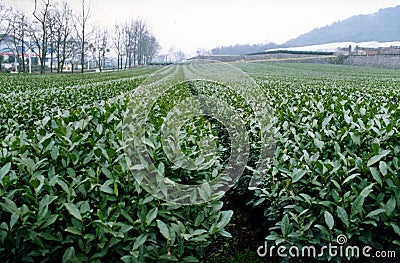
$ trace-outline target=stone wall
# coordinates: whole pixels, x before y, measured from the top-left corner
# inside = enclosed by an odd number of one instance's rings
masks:
[[[343,64],[347,65],[356,66],[366,66],[370,67],[387,68],[400,69],[400,56],[394,55],[395,56],[385,55],[378,55],[376,56],[354,56],[348,57],[343,60]]]

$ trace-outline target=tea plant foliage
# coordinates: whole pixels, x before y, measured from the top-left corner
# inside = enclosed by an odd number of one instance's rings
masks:
[[[36,262],[40,261],[61,262],[102,262],[106,261],[139,262],[165,261],[186,262],[197,262],[203,248],[210,244],[212,237],[219,235],[230,236],[224,229],[232,216],[232,212],[223,210],[223,203],[218,200],[195,206],[187,206],[168,204],[153,197],[134,179],[126,161],[122,136],[123,120],[126,116],[130,95],[151,70],[138,72],[105,74],[97,75],[107,79],[99,79],[90,76],[70,75],[68,79],[58,76],[35,77],[5,76],[1,83],[0,126],[0,258],[2,262]],[[163,148],[155,142],[156,152]]]
[[[289,247],[293,245],[299,248],[309,245],[320,247],[330,244],[337,245],[336,238],[341,235],[347,236],[347,246],[369,246],[375,250],[389,250],[400,251],[400,236],[399,227],[400,205],[400,82],[398,72],[375,69],[353,68],[345,67],[349,72],[340,72],[344,67],[301,65],[285,64],[264,65],[258,64],[259,71],[270,72],[259,75],[259,81],[276,109],[276,128],[274,134],[276,142],[272,168],[268,173],[262,186],[255,190],[255,196],[251,202],[255,206],[263,207],[266,222],[270,225],[266,240],[272,244]],[[279,74],[278,69],[289,72],[289,74]],[[332,259],[325,255],[323,260]],[[314,72],[308,71],[314,67]],[[253,66],[251,70],[257,72]],[[369,71],[374,74],[365,74]]]

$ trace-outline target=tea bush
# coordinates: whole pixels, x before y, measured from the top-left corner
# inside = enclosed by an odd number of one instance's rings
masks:
[[[203,248],[210,244],[212,237],[219,235],[230,236],[224,229],[232,215],[232,211],[222,211],[223,202],[216,200],[202,205],[190,206],[168,204],[156,199],[144,190],[133,177],[124,157],[124,144],[122,138],[123,120],[127,111],[130,93],[141,82],[136,77],[69,87],[47,88],[32,87],[17,96],[13,91],[2,95],[1,113],[0,190],[0,258],[2,262],[35,262],[39,261],[88,262],[116,261],[131,262],[168,261],[197,262]]]
[[[400,171],[400,80],[397,73],[389,76],[364,76],[361,69],[356,68],[332,77],[335,72],[331,67],[326,66],[312,73],[302,71],[308,67],[303,65],[295,66],[285,65],[284,69],[291,72],[292,76],[280,76],[272,66],[264,66],[264,71],[276,76],[260,78],[260,83],[276,109],[275,116],[276,128],[275,132],[276,146],[272,167],[261,187],[255,190],[255,196],[251,203],[255,206],[264,206],[266,225],[271,225],[266,239],[271,245],[296,246],[300,249],[304,246],[313,245],[320,248],[329,244],[337,245],[336,238],[340,235],[347,236],[347,246],[369,246],[375,250],[387,250],[400,251],[400,183],[399,179]],[[330,69],[328,77],[321,74],[324,69]],[[326,253],[320,260],[332,259]],[[291,66],[299,72],[290,71]],[[343,259],[338,257],[334,259],[338,261]]]
[[[6,262],[34,262],[38,261],[89,262],[115,261],[130,262],[198,262],[204,250],[217,235],[230,236],[224,229],[232,216],[232,211],[224,211],[222,201],[216,200],[199,205],[188,206],[165,203],[149,194],[133,177],[125,158],[126,146],[123,139],[124,120],[129,112],[128,105],[134,90],[153,69],[83,75],[21,76],[1,76],[0,88],[0,260]],[[158,170],[174,182],[196,184],[213,179],[224,168],[229,157],[230,139],[226,128],[215,119],[204,117],[194,118],[183,126],[181,135],[188,139],[181,145],[184,153],[195,159],[199,157],[199,138],[208,137],[220,151],[212,160],[214,165],[201,172],[186,171],[175,166],[169,161],[162,148],[160,128],[168,113],[188,95],[211,95],[224,100],[237,111],[249,133],[250,153],[244,176],[233,190],[237,197],[251,200],[250,205],[263,208],[268,232],[266,240],[275,245],[304,247],[310,245],[321,247],[330,243],[335,244],[339,234],[347,237],[347,245],[371,246],[375,250],[387,250],[400,251],[400,227],[398,221],[400,210],[400,134],[400,79],[397,71],[322,65],[263,63],[240,63],[236,65],[254,77],[274,110],[273,135],[276,142],[270,169],[259,186],[249,193],[247,185],[259,160],[261,146],[259,142],[262,127],[258,126],[250,107],[241,97],[226,86],[199,81],[178,85],[155,101],[149,116],[146,144]],[[326,255],[321,260],[333,259]]]

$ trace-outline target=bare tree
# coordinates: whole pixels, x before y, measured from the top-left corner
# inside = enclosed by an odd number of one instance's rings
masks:
[[[123,27],[120,25],[116,24],[115,26],[114,33],[112,39],[113,46],[115,47],[117,56],[117,66],[118,70],[121,69],[122,69],[122,57],[123,52],[122,50],[123,46],[124,34]]]
[[[108,52],[107,43],[107,32],[106,30],[100,31],[102,30],[98,29],[95,34],[95,51],[97,51],[97,62],[96,62],[101,73],[105,66],[105,53]]]
[[[145,21],[138,19],[132,19],[130,23],[126,23],[123,27],[122,41],[122,45],[125,53],[125,69],[128,65],[129,67],[133,66],[146,64],[150,62],[154,57],[157,53],[160,47],[156,38],[150,33],[147,25]]]
[[[50,54],[50,71],[52,74],[53,70],[53,65],[55,49],[56,39],[55,35],[57,30],[57,17],[59,13],[56,6],[53,6],[53,7],[49,9],[48,14],[47,24],[48,30],[48,42]]]
[[[148,34],[145,38],[144,58],[145,65],[151,63],[153,59],[159,50],[160,49],[160,45],[154,35]],[[183,57],[182,59],[179,60],[183,60]]]
[[[177,50],[173,47],[169,49],[168,56],[170,61],[172,62],[176,62],[181,61],[185,58],[185,54],[180,50]]]
[[[83,74],[85,63],[85,56],[86,52],[88,49],[88,45],[86,44],[87,40],[88,28],[88,23],[91,16],[91,12],[90,3],[86,6],[86,0],[81,0],[81,14],[76,17],[77,23],[77,35],[80,41],[80,57],[81,71]]]
[[[137,20],[136,24],[137,30],[136,39],[137,43],[136,58],[137,64],[140,65],[144,64],[144,55],[146,44],[148,34],[147,25],[144,21],[140,20]]]
[[[125,70],[127,67],[132,67],[132,61],[134,66],[136,63],[136,57],[137,43],[138,45],[137,38],[137,31],[138,33],[137,20],[132,19],[130,22],[125,24],[124,27],[124,39],[125,59]]]
[[[128,23],[116,25],[114,33],[110,37],[106,32],[97,31],[95,42],[89,45],[90,34],[89,23],[91,15],[90,0],[80,0],[80,10],[74,16],[71,7],[66,0],[62,3],[52,0],[33,0],[34,4],[33,18],[32,23],[27,22],[29,17],[21,12],[16,12],[9,14],[2,1],[0,0],[0,30],[13,29],[15,51],[17,58],[22,60],[22,69],[24,69],[25,63],[25,52],[28,35],[34,41],[36,54],[39,58],[40,62],[40,69],[41,73],[45,73],[47,64],[46,59],[50,55],[50,70],[53,71],[53,63],[57,62],[57,72],[62,72],[65,63],[69,62],[74,70],[80,63],[80,71],[83,72],[85,67],[85,63],[90,47],[100,69],[104,69],[105,63],[105,54],[108,52],[111,45],[115,48],[118,62],[118,69],[123,69],[123,60],[125,57],[125,68],[150,63],[160,48],[156,38],[150,33],[146,22],[140,19],[133,19]],[[94,54],[94,47],[97,51],[95,56]]]
[[[33,15],[36,19],[39,24],[40,30],[40,34],[36,34],[34,31],[32,35],[36,43],[39,48],[39,53],[41,70],[41,74],[45,73],[45,62],[47,53],[48,37],[48,23],[50,4],[51,4],[50,0],[35,0],[35,7],[33,13]]]
[[[57,72],[63,72],[64,65],[68,54],[68,41],[71,36],[72,32],[72,26],[71,22],[72,16],[72,10],[68,2],[64,1],[61,5],[54,9],[54,20],[55,18],[54,27],[54,31],[53,35],[54,43],[54,47],[56,55],[57,63]]]
[[[123,27],[123,46],[125,55],[125,59],[124,68],[125,70],[127,68],[128,60],[131,56],[130,55],[131,46],[130,29],[129,23],[125,23]],[[121,66],[122,68],[122,65]]]
[[[142,65],[150,63],[151,61],[157,53],[159,51],[160,47],[156,38],[149,31],[147,24],[142,20],[136,20],[135,29],[136,27],[135,34],[135,38],[136,46],[135,53],[135,58],[134,62],[138,65]]]
[[[80,45],[80,41],[78,37],[77,36],[73,36],[69,41],[68,39],[66,46],[67,46],[66,51],[66,57],[68,57],[72,72],[73,74],[76,65],[80,64],[80,59],[78,59],[78,53],[79,55],[81,50]]]
[[[22,12],[18,10],[14,10],[10,12],[10,28],[11,36],[13,40],[15,56],[20,66],[19,71],[25,72],[25,59],[26,51],[25,53],[26,47],[26,41],[28,29],[28,19],[26,15]]]
[[[2,34],[0,34],[0,43],[2,42],[5,37],[7,37],[7,35],[9,32],[11,25],[9,17],[10,9],[5,6],[1,1],[0,4],[0,18],[1,16],[0,23],[0,32],[2,32]]]
[[[177,50],[175,57],[176,57],[176,61],[181,61],[185,59],[185,53],[180,50],[178,52]]]

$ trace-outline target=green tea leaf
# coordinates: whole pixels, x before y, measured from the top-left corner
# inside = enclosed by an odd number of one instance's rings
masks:
[[[73,246],[70,247],[64,252],[62,260],[62,263],[66,263],[73,262],[73,261],[76,257],[75,254],[75,250]]]
[[[343,207],[339,206],[337,208],[337,212],[339,219],[343,222],[346,227],[350,226],[349,225],[349,222],[348,215],[346,211]]]
[[[146,242],[147,238],[147,234],[142,234],[138,237],[137,237],[134,243],[132,248],[133,250],[137,250],[140,247]]]
[[[373,165],[379,161],[390,153],[390,150],[385,150],[383,151],[379,154],[372,157],[368,160],[367,165],[368,167]]]
[[[307,172],[306,170],[305,170],[294,168],[292,176],[292,183],[295,183],[301,179]]]
[[[392,212],[393,214],[395,207],[396,209],[396,199],[393,197],[389,199],[385,206],[386,211],[385,209],[387,215],[392,215]]]
[[[71,203],[65,203],[65,206],[71,215],[75,217],[77,219],[81,221],[82,219],[81,214],[79,210],[76,206],[75,204]]]
[[[19,214],[19,210],[17,206],[14,201],[11,200],[5,197],[3,197],[5,202],[4,203],[0,203],[0,206],[3,207],[4,210],[12,214],[13,213]]]
[[[192,256],[187,256],[181,259],[185,262],[189,262],[193,263],[198,262],[200,261],[196,258]]]
[[[391,223],[391,225],[395,233],[400,236],[400,227],[394,223]]]
[[[114,192],[112,188],[111,189],[110,185],[113,184],[113,180],[107,180],[104,184],[100,186],[100,191],[101,191],[108,194],[114,194]]]
[[[375,183],[372,183],[363,189],[359,195],[353,202],[351,209],[351,216],[354,216],[362,211],[362,209],[364,202],[365,198],[373,191],[372,188],[373,187]]]
[[[10,221],[10,229],[11,231],[13,227],[17,222],[19,218],[19,217],[15,212],[13,213],[12,213]]]
[[[65,231],[76,235],[82,235],[82,233],[80,229],[76,227],[69,227],[65,228]]]
[[[288,234],[289,230],[289,219],[288,214],[285,214],[285,215],[282,220],[280,226],[283,237],[287,237],[289,233]]]
[[[334,219],[331,213],[327,211],[325,211],[324,214],[325,221],[329,229],[332,230],[334,225]]]
[[[146,218],[146,224],[149,225],[152,223],[152,222],[156,217],[158,213],[158,208],[156,207],[152,209],[147,213]]]
[[[387,162],[380,161],[379,166],[379,170],[383,176],[387,175],[388,171],[388,167],[386,163]]]
[[[382,186],[383,182],[382,181],[382,177],[379,172],[375,167],[369,167],[370,171],[372,176],[378,184]]]
[[[167,225],[162,221],[160,220],[156,220],[158,228],[159,228],[161,234],[168,240],[171,238],[170,235]]]
[[[0,170],[0,181],[3,180],[4,176],[9,172],[11,167],[11,163],[8,163],[4,165]]]
[[[366,217],[373,217],[382,213],[385,212],[385,209],[380,209],[382,208],[378,209],[372,211],[368,213]]]
[[[343,181],[343,185],[352,180],[356,177],[358,176],[358,174],[354,174],[349,176]]]
[[[221,221],[218,222],[217,227],[220,229],[224,228],[229,222],[233,214],[233,211],[231,210],[227,210],[229,211],[224,211],[220,212],[221,216]]]
[[[204,215],[203,213],[199,213],[196,217],[194,224],[194,226],[198,227],[202,222],[203,224],[204,219]]]
[[[40,227],[44,229],[45,228],[53,224],[57,220],[58,216],[57,214],[52,214],[54,215],[51,215],[45,218],[46,219],[44,224]]]

